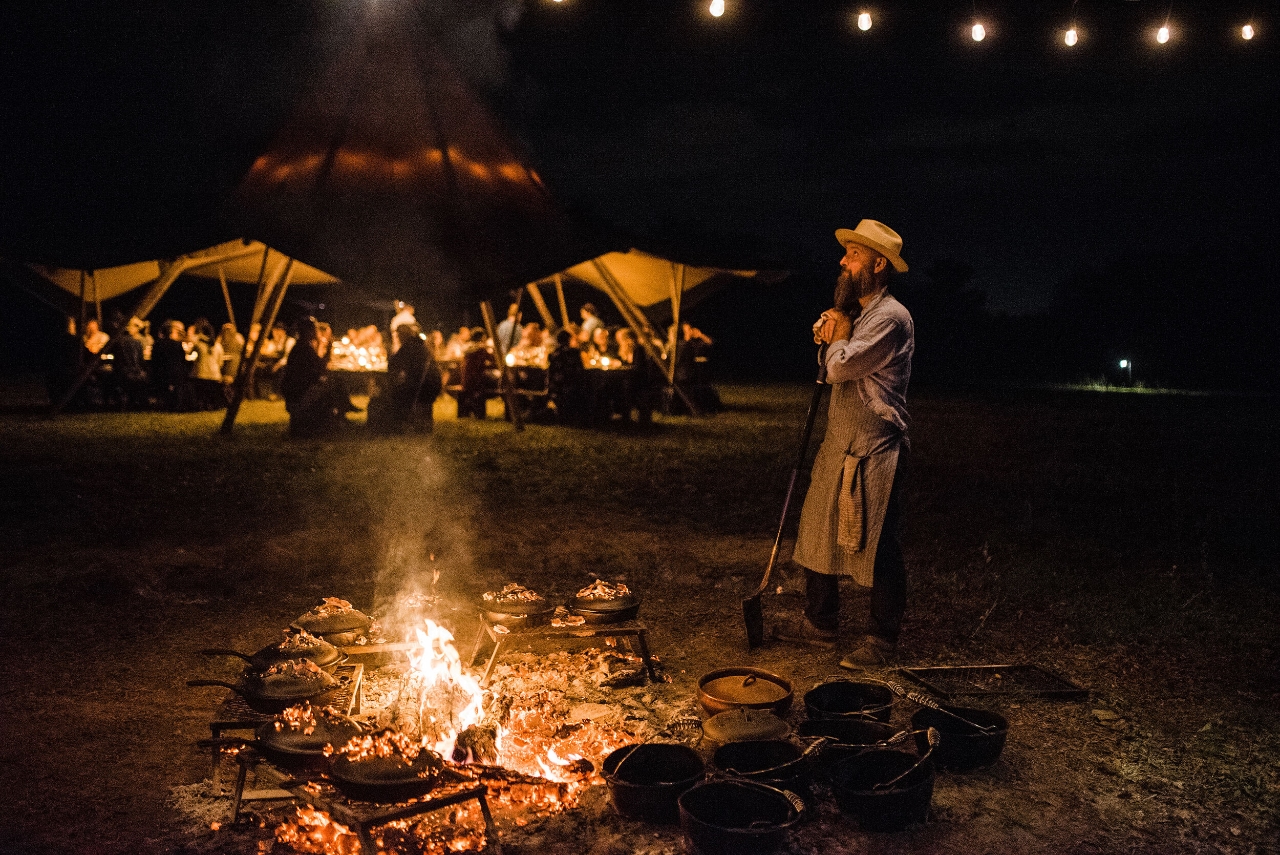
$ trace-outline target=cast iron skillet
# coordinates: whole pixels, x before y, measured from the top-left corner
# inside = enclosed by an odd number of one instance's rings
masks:
[[[284,673],[246,673],[236,684],[218,680],[188,680],[187,685],[192,687],[219,686],[230,689],[242,697],[253,710],[266,714],[279,713],[287,707],[306,701],[316,706],[322,706],[334,702],[350,680],[345,675],[339,678],[318,669],[314,674]],[[305,659],[298,662],[311,664]]]
[[[347,656],[336,647],[323,639],[303,631],[291,635],[281,642],[265,647],[250,655],[226,648],[212,648],[199,651],[204,656],[230,656],[242,659],[247,663],[246,672],[260,673],[269,670],[272,666],[285,661],[308,658],[323,670],[332,674],[339,665],[346,661]]]

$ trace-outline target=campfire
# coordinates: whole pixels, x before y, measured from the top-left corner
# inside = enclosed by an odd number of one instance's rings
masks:
[[[534,819],[576,807],[579,794],[588,786],[604,783],[599,771],[603,758],[621,746],[652,738],[656,728],[642,708],[610,702],[612,685],[634,685],[640,658],[612,649],[513,655],[496,668],[490,687],[483,689],[462,662],[449,629],[426,618],[412,633],[417,638],[406,667],[382,669],[387,676],[366,678],[366,701],[380,708],[370,714],[380,729],[334,749],[350,760],[397,756],[409,762],[424,750],[447,760],[427,798],[436,799],[482,783],[499,826],[522,826]],[[382,852],[467,852],[484,847],[484,823],[474,802],[379,826],[374,838]],[[277,829],[275,850],[343,854],[361,852],[356,832],[324,811],[306,805]]]

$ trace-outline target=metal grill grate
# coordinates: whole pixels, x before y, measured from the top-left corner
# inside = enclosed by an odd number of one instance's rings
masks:
[[[1089,690],[1048,669],[1032,664],[1004,665],[942,666],[923,666],[901,667],[896,670],[904,676],[923,686],[936,696],[949,701],[959,697],[1020,696],[1073,700],[1084,700],[1090,696]]]

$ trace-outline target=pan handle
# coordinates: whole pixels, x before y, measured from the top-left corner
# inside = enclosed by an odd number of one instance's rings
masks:
[[[231,649],[213,648],[199,650],[200,655],[211,656],[230,656],[240,658],[247,662],[253,661],[249,655]]]
[[[193,680],[187,680],[187,687],[199,687],[214,686],[226,688],[236,692],[238,694],[243,694],[241,687],[235,684],[219,680],[210,680],[197,679]]]

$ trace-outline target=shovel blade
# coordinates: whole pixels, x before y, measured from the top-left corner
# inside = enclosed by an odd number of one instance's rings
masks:
[[[748,651],[763,645],[765,638],[765,632],[762,599],[760,593],[743,600],[743,615],[747,633]]]

